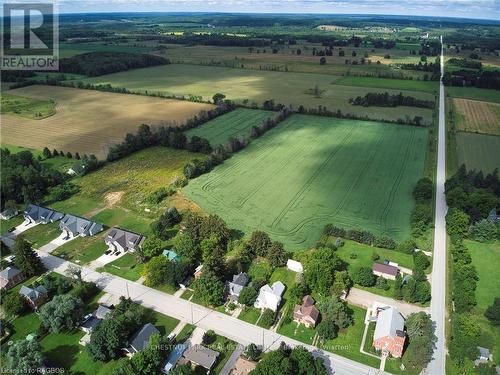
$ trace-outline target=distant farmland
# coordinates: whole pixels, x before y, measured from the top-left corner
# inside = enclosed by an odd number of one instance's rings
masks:
[[[51,86],[35,85],[8,91],[9,94],[38,99],[53,100],[56,104],[56,114],[40,120],[23,118],[12,115],[2,115],[1,134],[2,143],[40,149],[46,146],[67,152],[92,153],[103,159],[106,155],[108,147],[112,144],[121,142],[127,132],[135,132],[142,123],[153,125],[182,123],[186,119],[193,116],[202,110],[211,108],[212,105],[173,100],[168,100],[143,96],[118,94]]]
[[[253,126],[260,126],[265,119],[276,114],[275,112],[240,108],[221,116],[220,116],[199,127],[191,129],[185,133],[188,139],[194,136],[198,136],[207,139],[213,147],[220,144],[224,145],[230,138],[243,138],[245,139],[249,137]]]
[[[482,170],[484,174],[491,172],[496,168],[500,168],[500,136],[462,132],[457,132],[456,137],[458,160],[458,166],[465,164],[468,169]]]
[[[276,103],[291,104],[296,108],[301,105],[310,108],[316,108],[321,105],[331,110],[340,110],[345,113],[351,113],[360,116],[368,116],[373,119],[396,120],[400,118],[420,116],[429,124],[432,120],[432,110],[423,108],[409,107],[370,107],[354,106],[349,103],[349,99],[358,96],[363,96],[368,92],[388,92],[394,94],[401,92],[405,95],[409,95],[420,99],[434,100],[434,95],[429,92],[400,90],[398,85],[392,90],[385,88],[370,88],[335,84],[342,77],[323,74],[266,71],[177,64],[133,70],[86,79],[81,81],[96,84],[110,84],[117,87],[124,87],[134,91],[160,92],[172,95],[198,95],[210,100],[214,94],[218,92],[225,94],[229,99],[239,102],[247,101],[260,105],[263,101],[273,99]],[[319,95],[312,94],[317,86]],[[380,79],[381,85],[390,80]]]
[[[363,228],[379,234],[387,234],[399,240],[406,239],[410,234],[410,212],[414,204],[411,194],[414,185],[423,172],[428,133],[425,128],[359,121],[354,121],[298,115],[294,115],[207,174],[203,175],[192,181],[185,189],[185,194],[208,212],[217,213],[233,226],[248,233],[257,229],[265,230],[275,239],[283,242],[289,250],[312,246],[318,238],[325,224],[330,222],[348,228]]]
[[[457,122],[457,126],[458,130],[467,131],[477,133],[500,135],[500,104],[482,101],[455,98],[453,101],[455,111],[458,115]]]

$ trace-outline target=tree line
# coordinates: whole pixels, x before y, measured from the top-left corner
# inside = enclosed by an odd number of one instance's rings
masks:
[[[354,105],[369,106],[391,107],[402,106],[407,106],[423,108],[428,108],[433,109],[435,104],[434,101],[428,100],[418,99],[414,97],[410,96],[406,96],[401,93],[397,94],[389,94],[388,92],[382,93],[369,92],[363,97],[359,96],[355,98],[350,98],[348,102]]]
[[[443,84],[450,86],[469,87],[474,87],[488,89],[500,90],[500,71],[494,70],[477,70],[479,71],[463,69],[452,72],[446,72],[443,77]]]
[[[153,36],[142,36],[137,39],[138,41],[155,40],[162,44],[180,44],[192,46],[201,45],[224,46],[255,47],[263,47],[271,45],[271,41],[269,40],[257,38],[251,38],[240,36],[230,35],[219,33],[196,34],[189,32],[185,32],[181,35],[176,35],[173,33],[169,35]]]
[[[490,213],[494,208],[498,213],[500,206],[500,183],[497,169],[485,176],[483,175],[482,171],[467,170],[463,164],[455,174],[445,182],[445,189],[446,199],[449,209],[446,219],[448,233],[452,236],[466,237],[470,236],[475,239],[482,242],[487,242],[499,237],[499,226],[495,221],[489,218]]]
[[[68,58],[61,59],[59,63],[59,71],[63,73],[69,73],[80,74],[92,77],[107,74],[134,69],[169,64],[169,60],[164,57],[146,54],[140,54],[120,52],[90,52],[73,56]]]

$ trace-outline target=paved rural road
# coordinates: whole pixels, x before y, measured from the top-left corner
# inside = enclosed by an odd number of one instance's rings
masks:
[[[316,356],[321,356],[332,374],[339,375],[345,375],[382,374],[379,370],[345,358],[335,354],[321,350],[315,347],[306,345],[300,342],[218,312],[145,286],[116,276],[100,273],[88,268],[82,267],[82,276],[84,280],[95,282],[99,288],[112,295],[129,297],[134,301],[144,306],[186,322],[191,323],[205,330],[212,329],[217,333],[243,345],[247,345],[252,342],[262,346],[266,349],[276,349],[282,341],[293,347],[299,345],[305,346]],[[46,268],[62,275],[71,263],[47,253],[39,251],[40,256]],[[335,348],[334,350],[340,351],[344,348]],[[349,350],[358,350],[358,348],[349,348]]]
[[[439,99],[439,120],[438,143],[438,153],[436,183],[435,231],[434,236],[433,269],[431,283],[431,318],[435,322],[437,341],[433,359],[429,364],[426,370],[427,374],[445,374],[445,361],[446,357],[445,340],[446,291],[446,232],[445,217],[447,212],[447,208],[444,191],[444,185],[446,177],[446,172],[445,147],[446,143],[445,120],[445,106],[444,87],[442,82],[442,78],[444,73],[444,66],[443,47],[441,53],[441,77]]]

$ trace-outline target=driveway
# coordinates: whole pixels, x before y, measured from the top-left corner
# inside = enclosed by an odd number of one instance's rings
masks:
[[[14,238],[15,237],[27,230],[36,226],[40,224],[41,223],[32,222],[28,222],[26,219],[25,221],[16,227],[15,228],[12,232],[8,233],[6,236]]]
[[[239,357],[243,352],[244,348],[244,346],[240,344],[238,344],[228,360],[220,372],[219,375],[229,375]]]
[[[348,302],[354,305],[362,307],[366,309],[371,308],[374,302],[386,305],[390,305],[396,308],[406,317],[412,313],[422,311],[429,312],[429,308],[426,308],[411,304],[401,301],[386,297],[381,296],[359,289],[352,287],[347,298]]]
[[[82,267],[82,276],[84,280],[96,283],[101,290],[116,296],[124,295],[130,297],[133,301],[158,312],[195,325],[203,330],[213,330],[218,334],[228,338],[245,346],[251,343],[263,346],[264,350],[276,350],[282,341],[292,347],[303,346],[310,350],[314,356],[321,357],[330,372],[339,375],[379,374],[379,370],[329,352],[324,351],[310,345],[306,345],[296,340],[292,339],[232,317],[148,287],[113,275],[99,273],[87,267]],[[39,255],[47,268],[62,275],[71,263],[55,256],[39,251]]]
[[[119,255],[114,255],[117,253],[104,254],[99,257],[93,261],[89,264],[89,268],[96,269],[114,261],[125,255],[128,252],[122,251],[121,251]],[[111,248],[110,248],[107,250],[115,250]]]
[[[60,246],[61,246],[69,242],[77,237],[71,236],[67,239],[67,235],[64,231],[58,237],[47,244],[39,248],[41,249],[38,250],[50,253]]]

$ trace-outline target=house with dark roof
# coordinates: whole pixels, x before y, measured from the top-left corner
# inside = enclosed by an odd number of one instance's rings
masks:
[[[66,214],[59,224],[60,229],[69,237],[83,236],[82,237],[95,235],[103,230],[103,226],[98,223],[85,218],[70,214]]]
[[[500,216],[497,212],[496,208],[493,208],[490,212],[487,219],[490,221],[495,222],[500,222]]]
[[[91,314],[85,316],[83,321],[80,325],[80,329],[89,334],[94,328],[98,326],[101,322],[112,310],[105,306],[99,305],[97,309]]]
[[[12,287],[23,281],[25,278],[21,271],[16,268],[12,267],[8,267],[1,271],[0,272],[0,290],[3,289],[7,289]]]
[[[109,247],[122,252],[129,251],[134,251],[139,248],[141,248],[145,238],[143,235],[116,227],[113,227],[108,233],[105,238],[105,242]]]
[[[228,281],[227,284],[228,295],[228,299],[233,302],[237,302],[239,296],[242,289],[248,284],[249,280],[249,278],[247,274],[243,272],[238,273],[240,274],[234,275],[232,281]]]
[[[33,204],[29,204],[26,208],[23,213],[24,218],[31,223],[40,223],[45,224],[49,223],[54,222],[63,218],[64,214],[45,207]]]
[[[374,263],[372,267],[372,272],[377,276],[382,277],[386,279],[395,280],[398,273],[399,273],[399,269],[398,267],[393,265],[387,264]]]
[[[313,327],[317,324],[319,317],[319,310],[314,306],[315,302],[313,298],[309,295],[305,295],[303,299],[303,303],[294,307],[293,317],[294,321],[300,324],[304,324],[307,327]]]
[[[20,290],[19,294],[24,297],[30,306],[35,309],[48,299],[48,292],[45,287],[41,285],[34,287],[36,288],[28,287],[23,285]]]
[[[184,351],[183,358],[188,361],[195,365],[201,366],[210,371],[214,365],[220,353],[216,351],[206,347],[202,345],[193,345]]]
[[[402,357],[404,345],[406,337],[404,330],[405,319],[398,310],[391,306],[387,306],[380,308],[377,312],[376,325],[374,333],[372,346],[379,350],[392,355],[392,357],[398,358]]]
[[[18,215],[19,211],[17,209],[7,208],[1,212],[0,215],[0,219],[4,220],[8,220]]]
[[[144,350],[148,346],[151,336],[155,335],[160,333],[156,327],[152,323],[147,323],[137,332],[133,336],[130,341],[130,346],[124,349],[127,353],[127,355],[132,356],[136,353]]]
[[[474,364],[476,367],[481,364],[494,361],[493,360],[493,356],[490,351],[489,349],[483,347],[477,346],[478,352],[479,353],[474,362]]]

